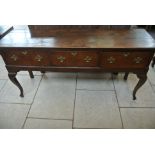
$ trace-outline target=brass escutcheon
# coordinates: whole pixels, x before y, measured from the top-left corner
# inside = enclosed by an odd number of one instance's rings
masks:
[[[116,59],[113,57],[111,57],[107,59],[110,64],[113,64],[114,63]]]
[[[60,56],[56,58],[58,59],[60,63],[63,63],[66,58],[64,56]]]
[[[137,65],[138,64],[144,59],[140,57],[136,57],[135,59],[134,57],[134,61]]]
[[[130,52],[124,52],[123,55],[124,57],[128,57],[130,54]]]
[[[84,59],[85,62],[88,63],[92,61],[92,58],[90,56],[86,56]]]
[[[36,61],[41,62],[41,61],[43,58],[43,57],[39,55],[38,54],[35,58]]]
[[[27,51],[23,51],[22,53],[23,55],[27,55],[28,52]]]
[[[77,54],[77,52],[71,52],[72,57],[73,56],[76,56]]]
[[[15,55],[13,55],[9,58],[13,59],[13,61],[17,61],[18,57]]]

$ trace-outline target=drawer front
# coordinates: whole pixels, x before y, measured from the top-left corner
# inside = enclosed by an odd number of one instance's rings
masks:
[[[65,51],[67,52],[58,51],[56,52],[50,52],[50,61],[52,66],[66,67],[70,67],[68,66],[72,67],[76,66],[77,52],[71,52]]]
[[[7,65],[29,66],[48,66],[50,63],[48,59],[48,52],[44,50],[38,50],[40,51],[32,50],[25,50],[21,49],[23,50],[18,49],[16,50],[17,49],[13,50],[6,51],[5,56],[5,60]]]
[[[94,67],[98,66],[98,54],[97,52],[93,52],[85,51],[84,52],[78,51],[68,51],[64,52],[60,51],[55,51],[57,52],[51,52],[50,55],[50,61],[52,66],[59,66],[64,67],[62,66],[69,67]]]
[[[77,66],[80,67],[98,67],[99,65],[98,66],[99,62],[98,60],[99,54],[99,53],[94,51],[92,52],[79,52],[77,58]]]
[[[144,68],[148,67],[150,62],[153,55],[152,53],[148,52],[103,52],[101,55],[101,59],[100,63],[101,67],[108,68]]]

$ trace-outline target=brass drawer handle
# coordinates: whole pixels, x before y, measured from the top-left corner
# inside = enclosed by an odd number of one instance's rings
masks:
[[[140,57],[136,57],[135,59],[134,57],[134,62],[137,64],[142,63],[140,62],[144,59]]]
[[[63,63],[64,62],[66,58],[64,56],[60,56],[56,58],[58,59],[60,63]]]
[[[124,57],[128,57],[130,54],[130,52],[124,52],[123,55]]]
[[[73,56],[76,56],[77,54],[77,52],[71,52],[72,57]]]
[[[38,54],[35,58],[36,61],[41,62],[43,58],[43,57],[39,55]]]
[[[84,59],[85,62],[88,63],[92,61],[92,57],[88,56],[87,55]]]
[[[116,59],[113,57],[111,57],[107,59],[110,64],[111,64],[115,63]]]
[[[27,51],[23,51],[22,53],[23,55],[27,55],[28,52]]]
[[[17,61],[18,57],[16,55],[12,55],[10,58],[14,61]]]

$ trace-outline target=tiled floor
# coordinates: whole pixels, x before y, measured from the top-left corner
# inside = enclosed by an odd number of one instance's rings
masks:
[[[138,79],[131,73],[127,82],[123,81],[123,74],[114,77],[110,74],[70,73],[48,73],[42,74],[36,71],[34,80],[29,77],[27,72],[19,72],[17,77],[23,86],[25,97],[23,98],[19,97],[19,91],[8,79],[4,63],[0,56],[0,128],[30,128],[34,129],[45,128],[61,129],[72,128],[76,129],[83,128],[101,128],[105,129],[132,128],[155,128],[155,68],[150,68],[147,81],[137,94],[137,101],[132,101],[132,91]]]

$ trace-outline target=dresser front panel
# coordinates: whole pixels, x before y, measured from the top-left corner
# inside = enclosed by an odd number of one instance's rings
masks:
[[[96,67],[103,69],[101,70],[108,69],[125,69],[136,68],[138,69],[147,68],[153,56],[153,52],[137,51],[127,51],[123,52],[111,51],[110,52],[98,50],[90,51],[88,50],[84,51],[77,50],[76,52],[75,50],[65,51],[61,50],[57,51],[50,49],[9,49],[4,53],[2,55],[6,63],[6,65],[17,66],[22,66],[51,67],[80,67],[78,68],[89,67],[91,68]]]

